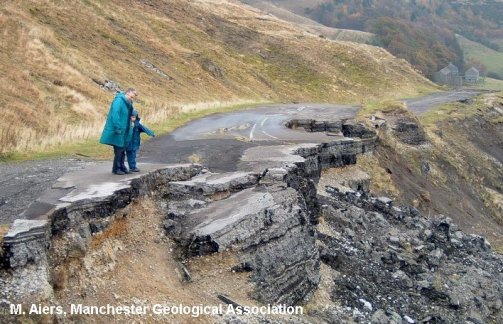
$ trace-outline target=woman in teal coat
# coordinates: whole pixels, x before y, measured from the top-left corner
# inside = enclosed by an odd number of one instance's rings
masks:
[[[112,102],[102,134],[99,143],[113,146],[114,150],[114,159],[112,173],[119,175],[130,173],[125,166],[125,150],[128,140],[131,136],[132,131],[130,119],[133,109],[133,101],[137,95],[135,89],[131,88],[124,93],[118,93]]]

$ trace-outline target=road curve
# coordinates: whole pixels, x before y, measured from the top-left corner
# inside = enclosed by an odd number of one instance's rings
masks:
[[[420,115],[439,106],[450,102],[461,101],[469,99],[482,93],[487,91],[481,90],[461,89],[443,92],[435,93],[426,96],[403,100],[406,104],[408,109],[415,113],[415,114]]]
[[[287,120],[296,119],[339,120],[341,119],[354,117],[359,108],[355,106],[351,106],[328,104],[304,104],[287,104],[265,105],[249,109],[231,113],[213,115],[191,122],[184,126],[179,128],[172,133],[174,139],[178,141],[186,140],[207,139],[236,139],[254,142],[259,141],[272,141],[301,142],[317,140],[325,134],[315,133],[308,134],[283,127]]]
[[[337,120],[354,117],[359,107],[342,105],[324,104],[300,104],[265,105],[229,113],[211,115],[191,122],[179,128],[169,135],[151,140],[142,148],[140,162],[159,163],[185,163],[189,161],[203,163],[213,171],[220,172],[235,171],[244,150],[254,146],[299,143],[318,143],[333,140],[333,136],[323,133],[306,133],[305,131],[288,129],[283,125],[287,121],[293,119]]]
[[[328,104],[293,103],[285,104],[265,105],[229,113],[211,115],[191,122],[179,128],[169,135],[154,139],[146,143],[142,150],[140,161],[154,163],[185,163],[192,160],[205,164],[212,170],[219,172],[226,171],[234,171],[244,150],[254,146],[299,143],[318,143],[331,140],[335,138],[324,133],[308,133],[304,131],[288,129],[283,125],[286,121],[294,119],[338,120],[355,116],[359,108],[355,106]],[[481,93],[483,91],[465,90],[454,90],[432,94],[419,98],[403,99],[409,109],[417,114],[421,114],[438,106],[445,103],[468,99]]]

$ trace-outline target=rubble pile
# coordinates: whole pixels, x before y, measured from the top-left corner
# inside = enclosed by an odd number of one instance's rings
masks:
[[[319,243],[321,260],[336,270],[335,287],[330,298],[342,307],[340,318],[351,318],[357,322],[388,323],[503,323],[502,301],[503,291],[503,257],[491,251],[491,245],[481,236],[464,234],[450,218],[440,215],[432,219],[427,219],[414,208],[393,206],[392,200],[386,197],[374,198],[361,191],[340,190],[327,186],[325,193],[319,196],[322,206],[322,216],[332,233],[318,232],[316,236]]]

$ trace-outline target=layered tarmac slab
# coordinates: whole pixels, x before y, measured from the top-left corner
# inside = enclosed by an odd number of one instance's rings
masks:
[[[138,165],[142,171],[138,173],[127,174],[120,176],[111,173],[111,162],[104,162],[99,164],[90,166],[85,169],[69,173],[61,177],[20,215],[20,219],[45,219],[53,211],[59,208],[65,207],[78,201],[92,199],[100,199],[108,197],[118,190],[130,188],[132,180],[140,178],[151,172],[163,169],[173,169],[187,167],[191,164],[178,164],[174,165],[142,163]]]
[[[194,196],[200,195],[207,196],[220,192],[229,191],[238,191],[257,184],[258,182],[259,175],[254,173],[244,172],[238,171],[240,172],[222,173],[211,173],[209,172],[196,176],[189,180],[185,181],[174,181],[169,184],[171,194],[175,196],[191,195]]]

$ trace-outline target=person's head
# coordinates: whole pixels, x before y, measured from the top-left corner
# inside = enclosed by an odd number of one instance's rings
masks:
[[[128,88],[125,93],[125,95],[128,100],[128,101],[133,102],[133,100],[137,97],[137,93],[135,89],[133,88]]]
[[[131,116],[131,120],[134,121],[138,118],[138,112],[137,110],[133,110]]]

